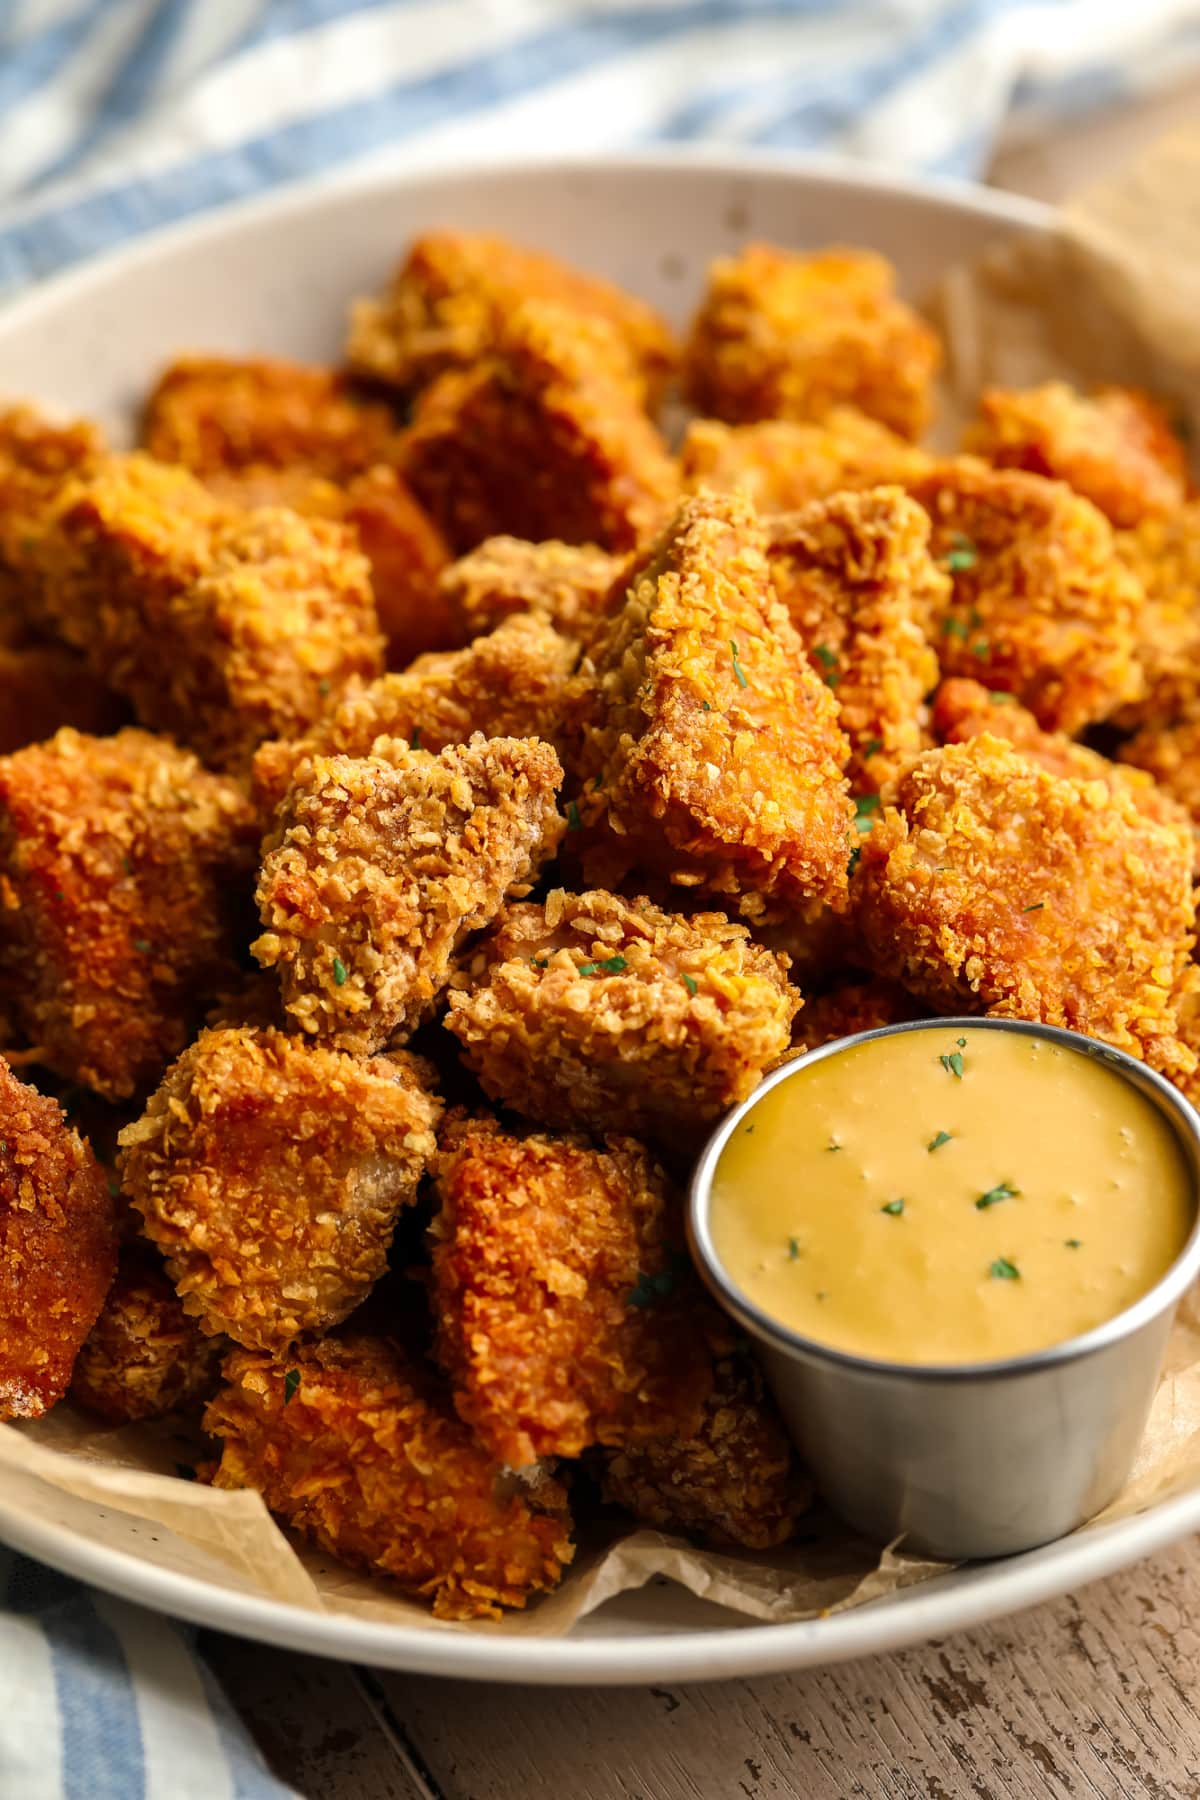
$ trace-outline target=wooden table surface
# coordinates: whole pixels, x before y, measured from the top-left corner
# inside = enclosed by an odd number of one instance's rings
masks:
[[[678,1688],[563,1690],[465,1684],[353,1668],[204,1634],[203,1650],[277,1773],[308,1800],[736,1800],[1097,1800],[1200,1800],[1200,1541],[1192,1540],[1114,1578],[996,1625],[888,1657],[760,1680]],[[1159,132],[1195,119],[1200,108],[1200,82],[1191,81],[1174,92],[1069,129],[1049,144],[1011,145],[991,172],[997,184],[1053,200],[1103,176]]]

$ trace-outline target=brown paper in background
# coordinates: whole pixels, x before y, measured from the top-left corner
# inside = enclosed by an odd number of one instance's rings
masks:
[[[423,1607],[291,1540],[273,1523],[257,1493],[216,1491],[178,1475],[204,1454],[193,1433],[169,1424],[107,1431],[65,1405],[34,1425],[0,1427],[0,1503],[25,1515],[64,1524],[96,1545],[135,1551],[155,1565],[306,1609],[441,1631],[555,1636],[611,1597],[664,1575],[707,1600],[759,1621],[783,1622],[859,1605],[945,1571],[945,1565],[867,1546],[818,1509],[804,1519],[798,1539],[781,1552],[720,1555],[646,1529],[583,1542],[560,1590],[496,1623],[457,1625],[432,1620]],[[941,441],[949,444],[985,382],[1022,386],[1056,376],[1080,385],[1117,380],[1143,385],[1168,399],[1200,444],[1200,129],[1163,142],[1123,177],[1068,204],[1053,237],[998,245],[979,265],[952,271],[931,303],[948,349]],[[1181,1309],[1140,1451],[1126,1487],[1092,1525],[1125,1517],[1200,1485],[1200,1305],[1193,1294]]]

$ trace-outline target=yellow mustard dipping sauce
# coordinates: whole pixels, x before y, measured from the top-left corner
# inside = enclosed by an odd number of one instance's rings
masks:
[[[1087,1055],[1023,1033],[938,1025],[874,1040],[801,1067],[753,1106],[721,1153],[714,1175],[710,1211],[712,1245],[734,1284],[769,1317],[825,1345],[873,1358],[910,1364],[971,1363],[1024,1354],[1067,1340],[1113,1317],[1153,1286],[1179,1254],[1193,1226],[1194,1210],[1187,1165],[1169,1121],[1130,1082]]]

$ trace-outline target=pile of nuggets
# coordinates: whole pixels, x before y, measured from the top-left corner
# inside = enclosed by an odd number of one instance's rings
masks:
[[[686,345],[642,302],[550,259],[493,239],[434,231],[414,244],[382,295],[356,303],[341,368],[190,355],[168,368],[146,400],[140,450],[113,452],[95,428],[12,407],[0,428],[0,1417],[32,1419],[65,1397],[110,1425],[192,1414],[212,1444],[200,1478],[259,1491],[279,1519],[338,1559],[389,1578],[447,1620],[496,1615],[560,1581],[583,1520],[622,1518],[719,1546],[769,1550],[792,1537],[809,1492],[748,1348],[700,1291],[683,1246],[681,1186],[706,1131],[774,1065],[850,1030],[962,1010],[1066,1025],[1116,1044],[1197,1093],[1193,822],[1200,817],[1200,502],[1189,498],[1183,446],[1162,406],[1131,389],[987,391],[959,455],[922,447],[941,348],[873,253],[752,247],[715,265]],[[657,418],[679,386],[696,413],[673,449]]]

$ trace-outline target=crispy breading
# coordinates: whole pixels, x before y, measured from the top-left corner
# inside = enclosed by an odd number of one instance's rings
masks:
[[[576,895],[554,890],[545,903],[510,905],[466,960],[467,991],[451,991],[446,1023],[489,1097],[545,1126],[594,1131],[626,1131],[675,1142],[681,1129],[709,1126],[753,1089],[767,1065],[785,1049],[800,996],[786,979],[786,965],[720,914],[670,915],[644,898],[631,902],[602,891]]]
[[[59,426],[28,405],[0,409],[0,643],[23,643],[29,624],[39,622],[43,609],[35,546],[47,513],[66,480],[97,467],[105,452],[100,429],[85,420]]]
[[[932,514],[932,552],[952,576],[953,594],[938,622],[937,649],[944,674],[975,677],[991,688],[1013,692],[1046,729],[1076,733],[1139,695],[1143,679],[1135,650],[1143,590],[1116,556],[1112,529],[1097,508],[1062,484],[1020,471],[995,470],[970,457],[946,462],[912,488],[913,496]]]
[[[19,1081],[0,1058],[0,1419],[39,1416],[60,1399],[68,1386],[75,1357],[100,1312],[117,1266],[116,1204],[102,1170],[86,1141],[67,1125],[59,1104]]]
[[[880,977],[864,976],[846,981],[823,994],[808,999],[795,1024],[794,1042],[809,1051],[844,1037],[925,1016],[920,1003],[898,983]]]
[[[301,739],[270,742],[259,747],[252,766],[252,788],[257,805],[267,816],[285,795],[295,769],[304,758],[316,755],[377,756],[389,761],[397,746],[439,751],[449,745],[466,743],[477,731],[488,737],[539,737],[552,744],[560,735],[568,703],[568,680],[578,658],[577,646],[536,615],[517,615],[463,649],[422,656],[401,673],[388,674],[366,687],[351,685],[340,702]]]
[[[506,319],[491,355],[471,370],[447,373],[423,393],[401,447],[398,468],[459,555],[492,536],[507,534],[534,541],[556,538],[618,552],[632,549],[656,530],[678,493],[678,471],[663,439],[643,410],[613,348],[614,329],[604,321],[529,302]]]
[[[390,759],[316,756],[306,759],[277,815],[275,831],[266,839],[257,896],[264,932],[251,947],[261,966],[277,968],[290,1026],[351,1050],[368,1054],[397,1033],[409,1033],[427,1016],[449,977],[453,953],[465,936],[491,922],[507,896],[522,897],[541,862],[553,854],[564,827],[554,802],[563,774],[555,751],[537,739],[485,739],[477,733],[466,745],[450,745],[436,755],[395,745]]]
[[[708,285],[685,350],[685,372],[689,398],[699,411],[735,424],[770,419],[821,420],[839,405],[851,405],[908,438],[918,438],[930,415],[932,381],[942,356],[937,336],[894,292],[894,270],[883,257],[863,249],[833,247],[814,253],[796,252],[761,243],[747,245],[737,257],[718,258],[710,267]]]
[[[509,617],[529,613],[542,617],[565,636],[587,643],[605,616],[610,595],[627,567],[628,558],[610,554],[591,545],[573,545],[554,540],[538,543],[502,536],[487,539],[443,571],[439,588],[464,640],[494,629]]]
[[[76,1361],[69,1391],[71,1401],[114,1425],[159,1418],[173,1412],[198,1409],[216,1393],[222,1357],[228,1347],[224,1340],[206,1337],[194,1319],[188,1315],[166,1275],[143,1246],[122,1250],[115,1280],[97,1320]]]
[[[853,407],[835,407],[818,422],[770,419],[732,426],[710,418],[690,421],[681,447],[681,467],[685,490],[744,491],[763,515],[792,511],[833,494],[890,484],[903,485],[927,473],[933,462],[931,455]]]
[[[582,741],[573,765],[581,784],[572,819],[582,830],[571,846],[581,857],[586,885],[612,888],[631,869],[659,874],[680,886],[726,897],[747,918],[761,917],[771,901],[787,907],[815,897],[837,902],[845,894],[853,815],[843,768],[848,752],[833,696],[814,673],[770,581],[764,531],[745,497],[706,494],[688,499],[632,572],[626,601],[601,631],[581,672]]]
[[[91,738],[65,728],[48,741],[0,759],[0,985],[42,1059],[53,1070],[110,1098],[124,1097],[157,1080],[168,1061],[182,1048],[213,987],[233,973],[234,922],[249,889],[256,835],[254,814],[239,785],[202,769],[195,758],[168,741],[129,727],[110,738]]]
[[[206,1410],[205,1428],[224,1442],[215,1487],[257,1489],[273,1513],[342,1562],[389,1576],[443,1619],[493,1618],[557,1583],[574,1554],[566,1489],[543,1473],[533,1482],[516,1481],[494,1465],[453,1413],[427,1371],[389,1340],[357,1336],[297,1346],[283,1361],[241,1349],[230,1356],[225,1367],[226,1385]]]
[[[49,738],[63,725],[101,735],[116,731],[129,717],[127,708],[90,670],[82,657],[64,645],[45,643],[9,648],[0,645],[0,754],[6,754]]]
[[[1192,1056],[1178,1040],[1175,995],[1193,944],[1192,838],[1186,826],[1154,823],[1139,813],[1130,797],[1105,785],[1051,774],[1010,746],[987,734],[925,753],[902,775],[882,819],[865,838],[856,883],[859,923],[877,972],[897,979],[937,1010],[978,1012],[1057,1024],[1103,1039],[1169,1073],[1188,1071]]]
[[[1137,651],[1145,676],[1145,690],[1141,699],[1120,709],[1115,722],[1125,727],[1168,726],[1192,711],[1200,711],[1200,499],[1184,505],[1167,517],[1148,519],[1134,530],[1116,534],[1116,552],[1145,590],[1146,602],[1139,619]]]
[[[332,368],[261,357],[247,358],[197,354],[178,357],[164,369],[147,399],[143,430],[144,447],[158,460],[182,465],[200,476],[259,465],[271,468],[299,468],[343,482],[378,462],[387,460],[398,425],[388,405],[356,395],[345,375]]]
[[[621,1443],[670,1430],[686,1437],[697,1428],[712,1381],[711,1359],[702,1327],[706,1307],[680,1240],[679,1204],[663,1173],[631,1137],[608,1137],[602,1150],[581,1137],[513,1136],[490,1119],[454,1121],[436,1165],[441,1209],[431,1225],[437,1358],[453,1382],[457,1413],[498,1460],[517,1469],[549,1455],[576,1456],[593,1443]]]
[[[1060,380],[1029,389],[985,388],[979,399],[979,416],[963,437],[963,448],[1002,468],[1014,468],[1061,480],[1098,507],[1115,526],[1133,527],[1142,519],[1169,512],[1183,502],[1186,491],[1186,454],[1163,408],[1142,390],[1115,386],[1101,387],[1086,396]]]
[[[1141,771],[1157,785],[1151,791],[1168,796],[1179,805],[1196,825],[1200,827],[1200,709],[1199,705],[1169,725],[1146,725],[1119,748],[1118,755],[1130,777]]]
[[[609,323],[638,374],[648,404],[655,407],[678,362],[678,349],[666,322],[646,303],[599,278],[581,273],[544,254],[526,250],[496,236],[442,230],[416,237],[381,297],[358,300],[353,304],[346,355],[353,371],[409,394],[446,370],[470,367],[495,349],[513,312],[525,301],[546,302],[586,319]]]
[[[61,635],[85,652],[95,672],[132,702],[142,722],[177,736],[217,767],[237,767],[263,739],[301,731],[326,708],[327,696],[355,675],[370,677],[382,672],[382,647],[366,563],[347,528],[280,509],[241,512],[221,504],[189,473],[137,456],[108,458],[91,477],[67,483],[37,544],[46,611]]]
[[[768,521],[770,569],[775,589],[799,635],[812,666],[836,697],[840,725],[852,748],[847,770],[853,793],[878,792],[924,745],[924,699],[937,682],[938,662],[925,629],[949,598],[950,581],[929,555],[930,522],[926,513],[897,487],[838,494]]]
[[[601,1451],[603,1498],[627,1510],[642,1525],[690,1534],[713,1546],[763,1550],[779,1546],[793,1537],[798,1517],[811,1501],[811,1487],[800,1472],[787,1433],[752,1355],[726,1332],[702,1420],[693,1432],[655,1438]]]
[[[252,1028],[206,1028],[170,1069],[141,1118],[121,1131],[120,1181],[145,1221],[145,1233],[161,1250],[184,1307],[210,1336],[222,1333],[250,1348],[282,1348],[302,1332],[323,1331],[346,1317],[382,1275],[397,1214],[416,1197],[418,1183],[434,1153],[441,1103],[428,1087],[429,1065],[404,1053],[363,1060],[283,1032]]]

